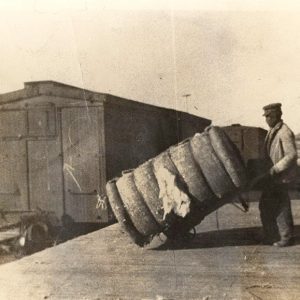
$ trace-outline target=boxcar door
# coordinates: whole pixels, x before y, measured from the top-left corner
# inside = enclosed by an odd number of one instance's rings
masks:
[[[62,176],[62,166],[60,152],[60,144],[58,140],[33,140],[28,142],[28,148],[29,156],[28,154],[29,174],[29,187],[31,208],[35,209],[39,208],[45,211],[54,212],[59,219],[63,213],[63,199]]]
[[[107,222],[107,210],[105,204],[101,206],[97,211],[96,206],[101,187],[100,170],[102,170],[100,155],[100,135],[99,133],[101,126],[99,121],[101,117],[99,107],[84,107],[62,108],[62,128],[63,154],[65,187],[65,206],[66,214],[72,217],[75,222]]]
[[[61,143],[59,133],[57,129],[57,123],[56,110],[53,105],[36,105],[28,110],[28,156],[29,182],[29,192],[31,208],[34,209],[39,208],[45,211],[50,211],[55,213],[57,217],[61,217],[63,213],[63,181],[62,170],[61,147]]]
[[[0,113],[0,165],[1,169],[0,184],[0,210],[7,211],[25,211],[31,208],[28,198],[27,169],[27,152],[26,141],[24,138],[27,134],[27,116],[25,110],[2,110]]]

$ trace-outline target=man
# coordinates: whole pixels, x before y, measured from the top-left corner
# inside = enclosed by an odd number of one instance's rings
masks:
[[[290,199],[288,192],[288,183],[295,177],[297,154],[294,134],[281,119],[282,113],[280,103],[274,103],[263,107],[266,122],[270,128],[265,140],[264,146],[266,158],[266,162],[268,166],[268,172],[264,179],[264,186],[259,205],[260,213],[264,234],[264,242],[279,247],[283,247],[291,245],[293,240],[293,222]]]

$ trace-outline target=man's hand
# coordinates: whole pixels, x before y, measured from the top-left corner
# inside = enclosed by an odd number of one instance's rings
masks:
[[[274,168],[271,168],[269,172],[269,173],[271,176],[271,177],[275,176],[276,173]]]

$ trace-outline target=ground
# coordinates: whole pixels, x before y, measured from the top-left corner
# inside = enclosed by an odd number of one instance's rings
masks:
[[[82,236],[14,262],[0,266],[0,299],[132,299],[200,299],[205,300],[218,299],[266,299],[279,300],[300,299],[300,266],[300,201],[296,200],[292,203],[296,226],[296,242],[294,246],[286,248],[277,248],[256,243],[255,238],[260,231],[260,224],[257,203],[251,203],[250,212],[246,215],[231,205],[227,205],[209,216],[198,226],[195,239],[187,243],[169,243],[156,238],[147,248],[141,248],[133,244],[125,234],[121,232],[118,223],[101,230]]]
[[[0,256],[0,265],[3,264],[14,261],[17,259],[15,255],[11,254],[1,253]]]

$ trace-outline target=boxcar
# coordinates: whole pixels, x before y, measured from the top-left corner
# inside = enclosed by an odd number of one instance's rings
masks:
[[[97,200],[104,192],[105,183],[125,169],[133,168],[144,161],[156,155],[171,145],[202,130],[211,123],[210,120],[173,110],[145,104],[102,93],[98,93],[51,81],[25,82],[24,89],[0,95],[0,159],[1,163],[0,190],[0,209],[4,212],[18,213],[34,211],[38,208],[44,211],[52,212],[59,218],[64,215],[71,217],[73,221],[81,223],[104,223],[109,221],[109,211],[105,203],[95,210]]]
[[[265,170],[264,161],[263,159],[264,155],[264,142],[267,132],[267,131],[259,127],[255,127],[243,126],[239,124],[232,124],[234,125],[222,127],[233,142],[237,147],[243,159],[247,169],[249,177],[253,178]]]

